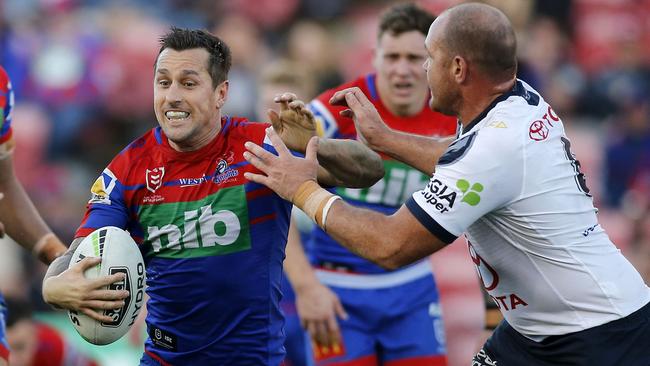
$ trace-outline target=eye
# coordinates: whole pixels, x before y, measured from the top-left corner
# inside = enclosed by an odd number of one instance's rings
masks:
[[[161,79],[157,81],[157,84],[162,87],[168,87],[170,84],[169,80],[163,79]]]
[[[188,88],[192,88],[192,87],[196,86],[196,83],[192,81],[185,81],[183,84],[184,86]]]
[[[392,61],[393,62],[398,60],[399,59],[399,55],[397,54],[386,54],[385,57],[388,61]]]

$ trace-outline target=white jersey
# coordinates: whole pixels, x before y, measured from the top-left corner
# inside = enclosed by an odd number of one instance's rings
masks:
[[[561,335],[593,327],[627,316],[650,301],[650,291],[636,270],[621,254],[598,223],[595,209],[578,162],[573,155],[561,121],[548,104],[527,84],[518,79],[514,89],[494,101],[488,108],[462,131],[441,158],[426,188],[414,194],[406,205],[420,222],[439,238],[449,243],[462,233],[466,233],[470,254],[485,288],[499,307],[508,323],[520,333],[534,340],[540,340],[549,335]]]

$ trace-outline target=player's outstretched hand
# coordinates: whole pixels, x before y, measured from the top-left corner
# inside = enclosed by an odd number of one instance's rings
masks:
[[[381,118],[375,107],[358,87],[353,87],[338,91],[330,98],[330,104],[344,106],[348,108],[339,113],[343,116],[352,118],[355,124],[358,139],[374,150],[378,150],[378,146],[384,137],[390,130]]]
[[[102,259],[89,257],[82,260],[60,274],[46,279],[43,285],[43,297],[46,302],[52,305],[67,309],[76,310],[96,320],[109,323],[113,321],[111,317],[103,315],[103,310],[118,309],[124,306],[124,300],[130,293],[125,290],[107,290],[106,286],[125,279],[123,273],[92,279],[87,279],[84,275],[85,271],[100,263]]]
[[[292,93],[284,93],[275,97],[274,102],[280,104],[280,114],[273,110],[268,110],[268,115],[274,128],[288,148],[297,151],[304,153],[308,143],[311,138],[316,135],[316,123],[312,112],[306,107],[304,102],[298,99],[296,95]]]
[[[311,180],[316,181],[318,166],[318,162],[316,157],[318,145],[318,137],[312,137],[307,145],[305,159],[292,155],[273,128],[269,127],[266,132],[279,155],[276,155],[264,149],[258,145],[250,141],[245,143],[247,151],[243,153],[244,158],[254,166],[265,174],[257,174],[249,172],[244,173],[245,178],[257,183],[263,184],[274,191],[283,198],[288,201],[292,201],[296,192],[302,183]]]
[[[340,330],[336,316],[344,320],[348,317],[337,295],[327,287],[317,282],[296,290],[296,306],[302,327],[307,330],[313,340],[319,345],[330,347],[340,344],[341,338]]]

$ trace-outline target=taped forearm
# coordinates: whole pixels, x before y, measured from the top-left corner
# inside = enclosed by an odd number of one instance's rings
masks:
[[[295,206],[302,210],[318,225],[325,231],[327,215],[332,204],[341,197],[333,194],[319,186],[315,181],[310,180],[303,183],[296,192],[292,200]]]

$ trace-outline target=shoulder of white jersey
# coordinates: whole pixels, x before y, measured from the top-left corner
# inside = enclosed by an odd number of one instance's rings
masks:
[[[338,129],[338,125],[335,117],[327,106],[322,102],[318,99],[313,99],[308,105],[308,107],[315,117],[317,130],[317,134],[321,137],[332,137]]]
[[[449,165],[464,157],[474,146],[478,141],[481,150],[485,149],[495,156],[505,156],[520,150],[519,146],[525,141],[523,137],[529,129],[529,119],[536,114],[538,109],[546,105],[542,98],[528,85],[518,79],[515,87],[509,92],[504,94],[495,100],[485,111],[469,124],[454,142],[448,148],[438,161],[438,165]]]

